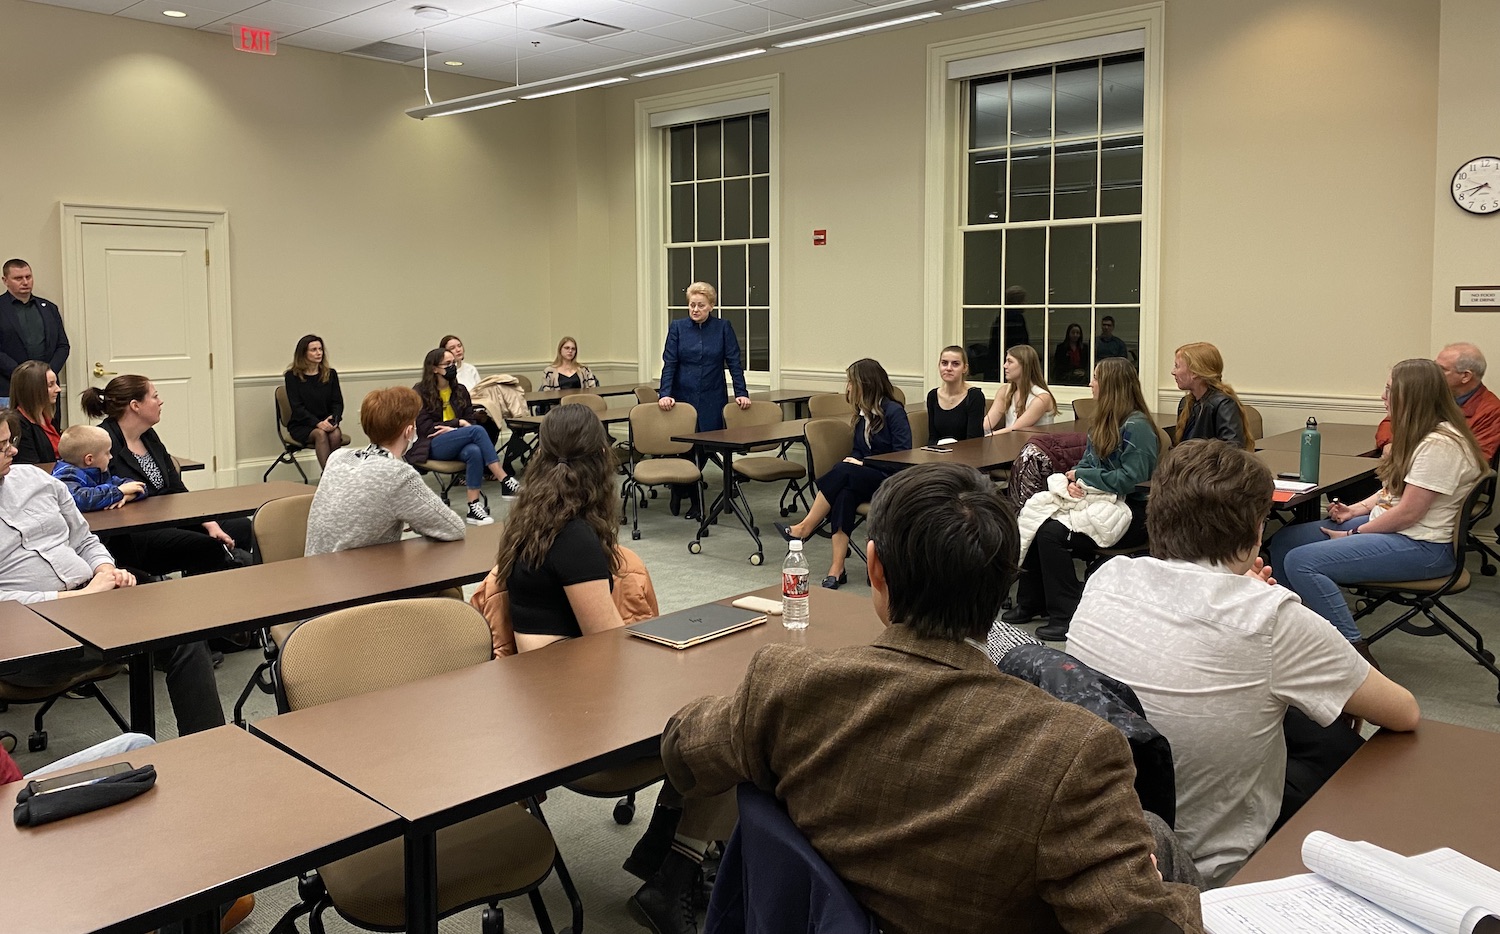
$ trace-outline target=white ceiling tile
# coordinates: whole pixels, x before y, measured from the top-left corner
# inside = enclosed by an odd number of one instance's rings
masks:
[[[631,53],[616,49],[588,44],[552,53],[547,58],[572,64],[580,71],[612,65],[632,60],[635,56]]]
[[[284,38],[278,39],[278,43],[288,45],[331,52],[344,52],[367,44],[371,41],[367,38],[344,35],[321,29],[313,28]]]
[[[269,0],[233,14],[234,22],[271,28],[279,32],[291,32],[322,25],[340,17],[337,13],[275,0]]]
[[[260,0],[193,0],[192,6],[198,9],[218,12],[216,19],[221,18],[227,14],[231,14],[255,5]]]
[[[517,30],[509,25],[486,21],[473,16],[452,19],[429,28],[429,35],[441,35],[454,36],[475,41],[485,41],[497,39],[514,38]]]
[[[473,41],[451,35],[439,35],[429,31],[426,38],[426,47],[430,53],[437,53],[446,52],[474,44]],[[420,31],[412,32],[390,37],[386,41],[419,49],[423,47],[423,37]]]
[[[345,16],[376,7],[381,5],[381,0],[296,0],[298,5],[314,9],[322,10]]]
[[[739,35],[736,31],[709,23],[696,20],[679,20],[672,23],[646,30],[652,34],[692,44],[705,43],[732,38]]]
[[[735,9],[703,15],[695,18],[747,34],[763,33],[768,30],[798,22],[797,18],[762,7],[743,5]]]
[[[411,0],[392,0],[376,7],[334,20],[327,25],[330,30],[341,34],[362,37],[375,41],[406,33],[427,23],[411,14]]]
[[[525,30],[532,29],[553,24],[574,17],[549,10],[540,9],[524,4],[507,4],[500,6],[479,10],[472,14],[474,18],[494,23],[513,26]]]
[[[133,4],[136,0],[34,0],[37,2],[67,8],[99,13],[112,14],[124,9]]]
[[[765,7],[804,20],[814,20],[819,18],[853,10],[866,10],[870,9],[853,0],[755,0],[755,5]]]
[[[166,25],[195,29],[214,22],[224,17],[224,12],[163,0],[140,0],[127,9],[114,15]],[[164,10],[174,10],[188,14],[186,17],[175,18],[162,15]]]
[[[743,5],[739,0],[639,0],[639,5],[663,11],[684,18],[700,17],[705,14],[737,8]]]
[[[624,4],[622,0],[522,0],[521,6],[525,9],[529,9],[552,16],[552,21],[576,17],[589,19],[601,22],[608,22],[610,14]]]
[[[675,40],[636,31],[628,31],[623,33],[594,40],[594,44],[619,49],[635,55],[646,56],[658,55],[687,48],[687,44]]]
[[[681,18],[669,13],[622,0],[618,0],[607,10],[585,18],[627,29],[645,29],[677,21]]]

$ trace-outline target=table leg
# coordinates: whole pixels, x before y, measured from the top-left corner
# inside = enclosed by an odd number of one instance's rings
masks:
[[[438,934],[438,907],[437,902],[438,874],[435,832],[421,833],[409,828],[404,838],[406,889],[406,931],[410,934]]]
[[[132,731],[156,737],[154,674],[152,659],[148,652],[130,657],[128,674],[130,721]]]
[[[742,507],[736,499],[736,486],[734,480],[732,461],[735,451],[726,448],[722,450],[723,486],[722,491],[710,509],[705,509],[698,535],[699,540],[705,535],[707,528],[726,508],[734,514],[755,543],[756,553],[751,559],[753,563],[759,564],[763,559],[763,548],[757,529],[748,511],[748,507]]]
[[[219,934],[221,919],[220,908],[216,907],[209,911],[191,915],[183,919],[181,926],[181,934]]]

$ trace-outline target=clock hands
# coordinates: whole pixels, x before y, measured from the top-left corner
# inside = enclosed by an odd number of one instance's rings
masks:
[[[1468,197],[1473,195],[1490,187],[1490,182],[1484,182],[1461,194],[1462,197]]]

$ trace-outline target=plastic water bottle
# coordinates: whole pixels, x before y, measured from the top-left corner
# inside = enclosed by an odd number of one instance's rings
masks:
[[[809,621],[809,586],[810,578],[809,567],[803,553],[803,544],[799,539],[789,542],[789,550],[783,565],[783,624],[789,630],[801,630],[807,628]]]
[[[1316,418],[1309,417],[1300,440],[1299,479],[1305,483],[1318,483],[1319,474],[1321,440]]]

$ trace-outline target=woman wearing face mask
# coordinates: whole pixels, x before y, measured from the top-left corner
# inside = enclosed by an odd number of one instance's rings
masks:
[[[502,497],[514,497],[519,491],[519,483],[502,469],[496,450],[477,421],[482,417],[473,407],[468,391],[457,380],[457,367],[452,353],[442,348],[434,348],[424,358],[422,381],[413,387],[423,403],[415,418],[416,440],[404,457],[409,464],[421,464],[429,460],[462,460],[466,466],[465,484],[468,497],[467,523],[474,525],[488,525],[494,521],[481,501],[481,486],[486,472],[501,482]]]
[[[465,534],[465,521],[444,503],[403,458],[416,440],[416,420],[423,405],[416,391],[406,387],[395,387],[368,392],[360,406],[360,426],[373,443],[364,448],[334,451],[320,479],[309,514],[306,554],[315,555],[398,541],[405,526],[428,538],[446,541],[461,540]]]

